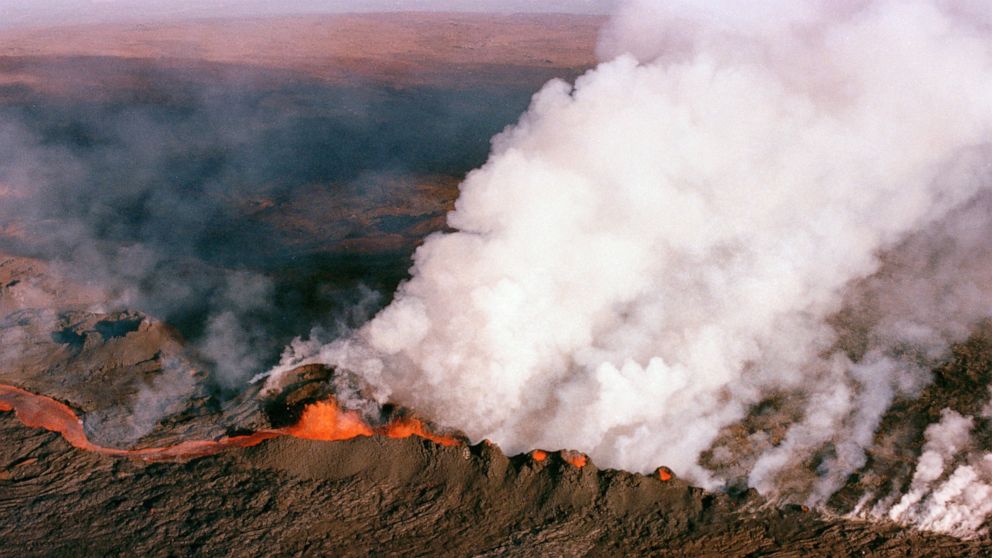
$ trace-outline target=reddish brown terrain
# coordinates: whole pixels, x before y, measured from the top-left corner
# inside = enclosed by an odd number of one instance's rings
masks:
[[[971,413],[982,404],[992,360],[992,334],[984,330],[959,347],[918,401],[895,404],[881,429],[899,451],[873,453],[865,475],[851,479],[826,511],[764,500],[753,491],[733,488],[712,494],[689,485],[666,467],[647,475],[600,469],[581,454],[552,447],[510,457],[485,440],[472,445],[457,432],[442,431],[411,409],[386,408],[375,421],[336,407],[333,398],[342,378],[320,366],[300,368],[280,393],[264,393],[249,378],[274,363],[283,344],[315,325],[329,330],[364,319],[352,313],[357,300],[374,312],[405,275],[411,252],[426,235],[444,228],[462,176],[485,161],[490,137],[517,119],[534,91],[549,78],[572,78],[592,64],[599,18],[574,16],[391,15],[305,17],[9,31],[0,34],[0,124],[0,148],[23,156],[25,164],[0,167],[0,204],[19,209],[0,216],[0,556],[520,555],[785,556],[989,556],[989,536],[967,540],[842,517],[865,491],[906,482],[925,427],[946,407]],[[757,429],[774,431],[775,411],[754,416],[723,434],[725,446]],[[243,339],[217,339],[211,325],[230,315]],[[230,373],[216,348],[251,357]],[[260,296],[228,302],[232,282]]]
[[[55,31],[30,29],[3,32],[0,57],[101,57],[152,60],[167,64],[185,61],[286,70],[328,81],[353,82],[357,79],[373,80],[398,85],[470,86],[485,83],[504,86],[510,83],[530,83],[538,86],[550,76],[567,76],[593,64],[597,33],[605,18],[593,16],[563,15],[495,15],[402,13],[388,14],[260,18],[238,21],[62,27]],[[4,80],[23,80],[43,87],[60,85],[46,82],[28,73],[20,75],[8,73]]]

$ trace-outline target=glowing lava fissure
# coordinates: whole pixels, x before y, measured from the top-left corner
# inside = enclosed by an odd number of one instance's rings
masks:
[[[659,479],[664,482],[668,482],[674,478],[674,474],[670,468],[664,466],[657,468],[656,472]]]
[[[307,406],[296,424],[283,429],[286,434],[300,438],[325,441],[341,441],[363,436],[368,437],[373,435],[374,431],[361,417],[356,411],[342,411],[334,400],[327,400],[313,403]]]
[[[467,444],[467,440],[457,436],[433,432],[426,423],[415,417],[407,415],[395,416],[384,425],[375,427],[368,424],[358,412],[342,409],[333,398],[310,403],[305,406],[299,420],[291,426],[263,430],[243,435],[224,437],[213,440],[192,440],[169,446],[134,449],[111,448],[92,443],[86,435],[82,420],[69,406],[50,397],[33,393],[17,387],[0,384],[0,412],[12,411],[25,426],[59,433],[73,447],[110,456],[132,458],[151,462],[162,461],[179,461],[214,455],[229,449],[254,446],[266,440],[282,436],[321,441],[342,441],[362,437],[383,436],[394,440],[415,436],[445,447]],[[562,461],[580,469],[589,464],[588,456],[578,451],[562,450],[557,454]],[[550,452],[538,449],[528,454],[536,462],[545,462],[550,456]],[[660,474],[661,480],[668,480],[667,475]]]
[[[280,431],[298,438],[326,441],[340,441],[360,437],[370,437],[376,435],[399,439],[416,436],[443,446],[452,446],[464,444],[464,439],[434,432],[422,421],[412,416],[401,416],[393,418],[383,426],[372,428],[357,411],[342,410],[333,398],[306,404],[297,423]]]
[[[588,456],[580,452],[568,450],[562,450],[560,453],[561,458],[568,463],[577,468],[584,468],[588,463]]]
[[[0,411],[14,411],[16,416],[25,426],[57,432],[73,447],[110,456],[134,458],[149,461],[170,461],[190,459],[217,454],[228,449],[254,446],[266,440],[285,435],[305,439],[327,441],[342,441],[364,436],[382,435],[391,438],[402,438],[417,436],[445,446],[459,445],[465,442],[455,437],[432,432],[424,422],[412,417],[400,417],[381,427],[372,428],[355,411],[342,411],[333,399],[312,403],[306,406],[297,424],[284,428],[261,430],[250,434],[225,437],[214,440],[197,440],[182,442],[171,446],[135,449],[121,449],[102,446],[92,443],[86,435],[82,420],[70,407],[52,398],[34,393],[12,386],[0,384]]]
[[[402,417],[390,422],[385,426],[382,433],[387,437],[396,439],[405,438],[411,436],[417,436],[426,439],[443,446],[453,446],[465,443],[458,438],[451,436],[431,432],[423,422],[413,417]]]

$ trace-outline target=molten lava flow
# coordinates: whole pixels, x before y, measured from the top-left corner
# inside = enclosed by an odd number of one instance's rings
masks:
[[[0,386],[0,404],[5,411],[13,410],[20,421],[28,427],[40,428],[59,433],[73,446],[82,449],[94,451],[98,450],[98,446],[90,443],[85,434],[82,423],[71,408],[53,399],[36,395],[21,389],[11,386]]]
[[[104,447],[90,442],[78,416],[70,407],[52,398],[35,394],[12,386],[0,385],[0,412],[13,411],[23,424],[29,427],[41,428],[61,434],[66,441],[76,448],[108,455],[154,461],[182,460],[212,455],[228,449],[254,446],[265,440],[284,435],[313,440],[338,441],[379,434],[392,438],[420,437],[444,446],[451,446],[463,443],[458,438],[431,432],[422,421],[412,417],[399,418],[380,428],[374,429],[365,422],[357,412],[341,410],[334,400],[317,402],[306,406],[298,423],[287,428],[264,430],[246,435],[226,437],[215,440],[192,440],[169,446],[130,450]]]
[[[300,419],[295,425],[286,428],[265,430],[245,435],[225,437],[214,440],[197,440],[183,442],[170,446],[130,450],[104,447],[90,442],[86,436],[82,421],[70,407],[52,398],[31,393],[19,388],[0,384],[0,412],[13,411],[23,424],[29,427],[41,428],[61,434],[66,441],[76,448],[111,456],[134,458],[149,461],[176,461],[213,455],[231,448],[251,447],[269,439],[285,435],[311,440],[338,441],[380,435],[390,438],[404,438],[416,436],[443,446],[453,446],[465,443],[461,438],[432,432],[424,422],[409,416],[396,418],[384,426],[375,428],[366,423],[357,412],[342,410],[333,399],[312,403],[305,407]],[[563,450],[559,454],[562,460],[577,468],[584,468],[588,463],[588,456],[577,451]],[[534,462],[544,462],[550,457],[547,451],[536,449],[529,453]],[[659,467],[656,472],[661,481],[668,481],[675,477],[668,467]],[[482,442],[491,445],[487,439]]]
[[[314,440],[331,441],[339,441],[346,440],[361,436],[372,436],[374,432],[355,411],[341,411],[337,404],[332,399],[311,404],[306,407],[298,423],[285,429],[285,433],[295,437]]]
[[[409,417],[403,417],[395,420],[386,425],[382,430],[382,433],[389,438],[406,438],[412,436],[416,436],[426,439],[443,446],[454,446],[463,443],[459,439],[449,436],[432,433],[425,426],[423,422],[417,419]]]
[[[305,409],[298,424],[284,430],[286,434],[300,438],[329,441],[340,441],[362,436],[368,437],[377,434],[396,439],[400,439],[415,436],[426,439],[443,446],[460,445],[462,441],[454,437],[431,432],[423,422],[413,417],[403,417],[392,420],[384,426],[374,429],[365,422],[357,412],[341,410],[333,399],[309,404]]]
[[[588,462],[588,457],[584,454],[580,452],[568,450],[563,450],[560,454],[563,460],[577,468],[582,468],[586,466]]]
[[[408,416],[394,419],[384,426],[373,428],[363,420],[358,412],[342,410],[334,400],[321,401],[308,405],[295,425],[281,429],[262,430],[251,434],[219,438],[215,440],[198,440],[182,442],[171,446],[127,450],[100,446],[89,441],[80,419],[70,407],[52,398],[35,394],[12,386],[0,385],[0,411],[14,411],[23,424],[29,427],[41,428],[61,434],[66,441],[76,448],[112,456],[135,458],[150,461],[182,460],[213,455],[230,448],[250,447],[269,439],[284,435],[313,440],[337,441],[380,435],[395,439],[416,436],[443,446],[463,445],[463,440],[453,436],[432,432],[422,420]],[[588,462],[588,457],[579,452],[565,450],[560,453],[562,459],[577,468],[583,468]],[[535,462],[544,462],[550,455],[544,450],[534,450],[530,455]],[[666,479],[658,469],[662,480]]]
[[[76,448],[113,456],[137,458],[149,461],[162,461],[194,458],[212,455],[233,447],[249,447],[281,434],[275,431],[262,431],[247,435],[221,438],[217,440],[191,441],[165,447],[130,450],[103,447],[90,442],[85,433],[82,422],[73,410],[66,405],[51,398],[35,394],[12,386],[0,385],[0,411],[14,411],[18,419],[28,427],[41,428],[61,434],[68,443]]]
[[[671,480],[674,476],[672,470],[667,467],[662,466],[657,469],[657,474],[660,480],[666,482]]]

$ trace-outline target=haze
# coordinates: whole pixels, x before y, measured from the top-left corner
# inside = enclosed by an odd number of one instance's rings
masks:
[[[616,0],[551,0],[538,2],[529,0],[289,0],[282,2],[271,2],[264,0],[40,0],[29,2],[18,0],[0,0],[0,28],[48,26],[89,23],[152,21],[198,18],[262,16],[313,13],[333,13],[401,11],[476,12],[516,13],[524,12],[602,14],[610,12]]]

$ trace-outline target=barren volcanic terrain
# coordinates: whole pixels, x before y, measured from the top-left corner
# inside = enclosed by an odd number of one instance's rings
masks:
[[[492,137],[517,120],[540,85],[553,77],[571,80],[594,64],[599,17],[557,15],[502,16],[393,14],[276,18],[14,30],[0,33],[0,511],[0,556],[384,555],[451,556],[989,556],[992,540],[986,532],[962,539],[854,514],[871,496],[899,492],[908,486],[928,428],[946,409],[977,417],[988,404],[992,365],[992,331],[986,324],[954,348],[917,397],[898,399],[885,414],[866,463],[820,508],[808,509],[799,496],[819,462],[793,472],[797,493],[769,501],[745,486],[757,432],[770,445],[779,443],[791,409],[771,397],[719,435],[714,446],[733,449],[733,460],[710,451],[702,461],[738,483],[711,492],[692,486],[663,464],[650,475],[605,468],[568,448],[537,448],[515,456],[394,404],[364,414],[337,404],[338,395],[368,388],[346,373],[316,363],[296,368],[272,391],[251,378],[278,363],[281,348],[309,329],[327,336],[359,326],[385,305],[408,271],[412,252],[430,234],[444,230],[464,175],[485,162]],[[840,345],[851,355],[863,351],[861,318],[839,315]],[[992,445],[992,419],[984,416],[973,427],[976,444]]]

